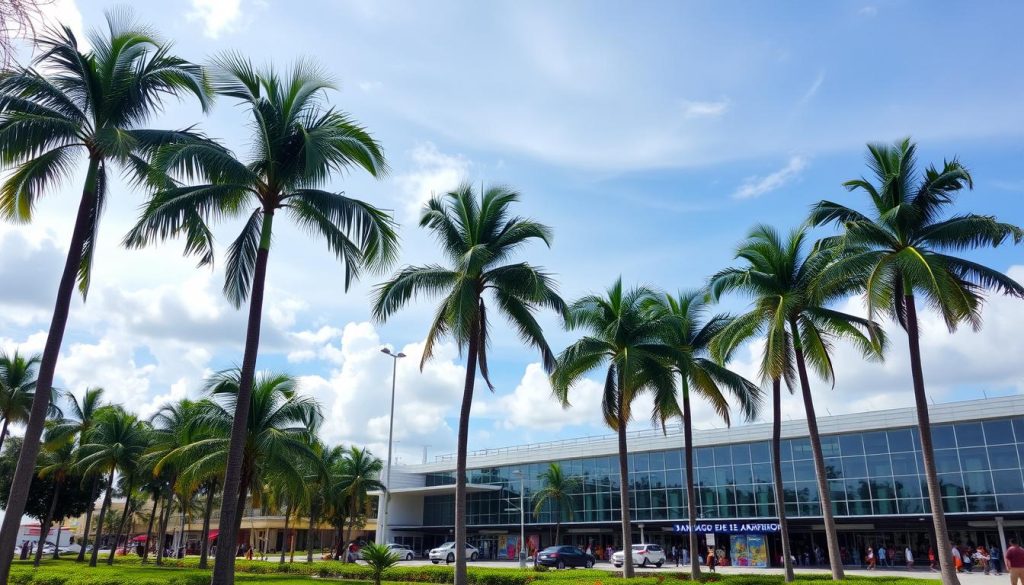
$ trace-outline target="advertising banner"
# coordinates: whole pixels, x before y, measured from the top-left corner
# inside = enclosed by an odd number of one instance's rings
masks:
[[[730,535],[730,553],[731,561],[733,566],[746,567],[750,567],[750,559],[748,549],[748,537],[745,535]]]
[[[767,568],[769,566],[768,561],[768,553],[764,535],[754,534],[746,536],[746,547],[750,561],[749,567]]]

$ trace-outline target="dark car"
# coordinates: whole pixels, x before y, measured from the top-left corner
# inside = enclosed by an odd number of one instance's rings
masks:
[[[551,546],[539,552],[537,556],[537,564],[562,569],[569,567],[581,567],[590,568],[594,566],[595,558],[574,546],[559,545],[561,546]]]

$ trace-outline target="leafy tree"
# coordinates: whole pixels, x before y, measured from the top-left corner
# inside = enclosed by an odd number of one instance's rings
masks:
[[[322,239],[344,267],[346,288],[365,269],[379,269],[391,264],[397,253],[397,238],[390,215],[368,204],[324,189],[333,174],[359,168],[378,178],[388,171],[380,145],[349,116],[324,104],[330,84],[321,70],[304,60],[282,76],[271,68],[259,69],[241,56],[226,54],[214,60],[214,87],[218,93],[240,102],[252,113],[252,159],[244,161],[210,140],[171,144],[161,149],[154,160],[156,190],[138,223],[125,240],[132,248],[179,235],[186,239],[186,254],[198,255],[200,266],[213,263],[213,235],[208,223],[215,219],[245,218],[244,228],[227,250],[224,293],[237,308],[249,299],[249,315],[241,372],[239,409],[235,414],[224,486],[224,499],[232,503],[246,490],[242,482],[245,429],[257,358],[268,261],[276,213],[285,211],[299,226]],[[233,582],[234,552],[232,545],[219,547],[212,583],[222,585]],[[234,543],[237,539],[238,507],[221,506],[220,542]],[[183,183],[166,181],[167,175]]]
[[[674,395],[675,389],[672,361],[675,350],[664,343],[666,321],[646,308],[659,297],[653,290],[642,286],[625,291],[619,278],[603,295],[587,295],[569,305],[566,323],[568,330],[582,330],[585,334],[560,354],[552,378],[553,391],[564,407],[570,406],[569,391],[586,373],[606,366],[602,399],[602,410],[606,424],[617,432],[620,481],[620,498],[622,541],[626,547],[632,542],[632,528],[630,522],[628,452],[626,438],[627,426],[632,417],[632,403],[642,393],[651,393],[656,407],[651,417],[662,424],[668,418],[679,414]],[[624,557],[623,576],[629,578],[634,576],[632,556],[627,553]]]
[[[832,382],[834,378],[831,353],[835,341],[844,339],[856,344],[866,359],[880,359],[885,338],[876,323],[829,308],[830,304],[845,297],[855,286],[851,281],[842,279],[826,282],[819,279],[825,266],[835,258],[837,251],[826,246],[817,246],[806,252],[807,228],[796,228],[785,241],[772,227],[761,225],[754,227],[735,255],[746,263],[742,267],[724,269],[713,276],[709,285],[715,298],[731,290],[752,298],[753,308],[729,325],[723,335],[728,341],[725,345],[733,347],[740,341],[763,334],[767,340],[761,373],[764,380],[789,379],[790,354],[795,364],[805,410],[833,579],[842,579],[844,575],[820,438],[807,369],[808,364],[822,380]],[[784,512],[785,500],[776,495],[776,507]]]
[[[23,356],[16,349],[12,355],[0,349],[0,418],[2,422],[0,429],[0,451],[8,434],[9,424],[24,424],[28,422],[32,403],[36,389],[36,369],[41,359],[39,355]],[[51,392],[47,414],[48,418],[60,416],[61,412],[55,403],[56,392]]]
[[[31,222],[36,200],[73,174],[80,155],[86,155],[88,167],[66,261],[57,291],[55,307],[39,367],[38,387],[51,388],[76,281],[84,297],[89,287],[101,213],[108,195],[108,165],[117,164],[131,175],[146,169],[146,157],[157,146],[183,137],[189,133],[140,128],[160,109],[162,98],[187,94],[196,95],[204,109],[209,105],[203,69],[169,53],[171,47],[133,19],[128,11],[108,13],[106,34],[94,33],[90,39],[93,49],[83,54],[70,27],[52,28],[35,40],[37,53],[32,65],[0,74],[0,163],[9,173],[0,190],[0,217],[19,222]],[[13,550],[33,471],[48,406],[47,396],[38,393],[32,404],[21,463],[15,473],[9,511],[0,530],[0,550]],[[0,554],[0,583],[8,579],[10,558]]]
[[[550,503],[553,507],[556,527],[555,542],[560,542],[560,527],[563,515],[572,521],[575,509],[573,497],[580,492],[581,482],[579,477],[567,476],[559,463],[553,462],[539,475],[543,486],[533,496],[533,516],[539,517],[545,505]]]
[[[468,355],[458,431],[455,506],[455,542],[466,542],[466,463],[469,423],[477,369],[491,389],[487,358],[489,332],[487,315],[488,295],[500,314],[508,320],[524,343],[534,346],[540,352],[544,366],[549,371],[555,366],[555,358],[533,314],[542,307],[564,312],[564,305],[549,275],[525,262],[507,263],[512,255],[529,242],[538,240],[550,245],[551,232],[548,227],[529,219],[510,216],[510,206],[520,198],[517,192],[504,187],[491,187],[477,196],[471,185],[465,184],[442,197],[435,197],[426,205],[421,216],[420,226],[432,231],[449,265],[406,266],[391,279],[376,288],[373,311],[376,320],[384,321],[419,294],[443,296],[426,337],[420,368],[433,357],[435,343],[448,336]],[[455,585],[466,585],[468,581],[464,546],[456,546]]]
[[[918,295],[942,316],[951,332],[965,321],[977,330],[981,325],[981,309],[984,293],[989,290],[1024,299],[1024,286],[999,271],[956,255],[974,248],[999,246],[1009,241],[1019,243],[1024,237],[1024,230],[1015,225],[998,221],[995,217],[970,213],[952,214],[948,212],[963,188],[974,188],[971,173],[956,159],[945,161],[941,169],[931,164],[922,174],[917,168],[916,145],[908,138],[893,145],[875,144],[868,145],[868,165],[875,183],[865,177],[843,183],[849,191],[861,191],[869,197],[870,211],[866,214],[832,201],[821,201],[812,208],[809,222],[817,225],[834,224],[843,231],[827,243],[841,246],[847,253],[823,274],[823,280],[854,278],[863,285],[870,319],[882,314],[894,319],[907,333],[923,460],[938,551],[951,551],[936,470],[920,348],[920,333],[917,312]],[[956,573],[948,554],[939,554],[943,583],[957,583]]]
[[[383,492],[386,488],[380,480],[380,475],[383,468],[383,462],[367,450],[352,446],[345,450],[338,469],[338,483],[344,497],[348,499],[347,509],[349,518],[354,519],[364,515],[369,503],[368,492],[376,490]],[[347,529],[344,540],[346,546],[350,539],[350,532],[355,523],[350,521],[346,525]],[[347,554],[342,560],[347,563]]]
[[[666,295],[647,305],[657,318],[665,321],[664,342],[675,351],[672,362],[680,379],[688,512],[690,527],[695,526],[697,521],[697,505],[694,484],[692,429],[691,393],[709,402],[715,412],[726,424],[730,425],[730,404],[725,394],[731,394],[739,406],[745,420],[754,420],[758,415],[761,399],[761,389],[740,375],[721,365],[713,359],[711,349],[712,341],[731,321],[726,315],[715,315],[706,319],[707,306],[706,293],[702,291],[687,291],[676,296]],[[692,577],[696,580],[700,575],[697,532],[690,530],[689,541]]]

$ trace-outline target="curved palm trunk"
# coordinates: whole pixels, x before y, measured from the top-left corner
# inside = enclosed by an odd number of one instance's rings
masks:
[[[940,563],[942,585],[958,585],[959,583],[951,556],[952,545],[947,532],[940,487],[937,477],[926,392],[924,384],[919,342],[919,329],[914,295],[905,295],[907,330],[914,391],[925,474],[936,542],[935,551]]]
[[[103,530],[104,520],[110,504],[113,487],[113,480],[115,469],[113,466],[108,474],[108,484],[106,489],[104,498],[97,521],[97,525],[96,536],[91,553],[89,564],[90,567],[94,567],[97,565],[98,553]]]
[[[825,468],[817,422],[803,353],[795,320],[791,320],[790,324],[802,394],[805,410],[819,496],[819,500],[824,523],[831,571],[833,580],[840,580],[845,578],[839,547],[828,482]]]
[[[153,496],[153,505],[148,523],[145,543],[141,562],[145,564],[148,559],[149,549],[152,543],[153,526],[156,517],[159,500],[159,491]]]
[[[112,546],[107,562],[108,565],[112,565],[121,536],[125,529],[126,522],[134,512],[131,508],[131,494],[133,487],[133,481],[129,480],[126,492],[126,499],[125,506],[115,536],[115,540]]]
[[[54,494],[51,500],[51,504],[43,523],[41,527],[40,537],[33,562],[33,567],[38,567],[40,564],[43,550],[52,522],[56,509],[59,498],[59,494],[62,483],[58,482],[55,488]],[[59,537],[55,544],[55,551],[59,544]]]
[[[96,190],[99,159],[90,158],[87,174],[65,265],[59,285],[53,314],[37,377],[36,386],[40,390],[35,393],[7,503],[5,516],[0,529],[0,551],[10,551],[14,550],[40,448],[40,441],[44,427],[55,370],[67,322],[77,274],[79,269],[85,241],[89,233],[96,200]],[[7,583],[13,555],[0,554],[0,583]]]
[[[561,506],[556,499],[555,508],[556,527],[555,536],[555,543],[552,544],[557,544],[561,542],[560,537],[561,515]]]
[[[223,489],[223,502],[234,502],[242,490],[242,468],[248,417],[260,335],[261,319],[273,218],[273,210],[264,210],[260,245],[258,249],[253,278],[245,346],[238,393],[233,421]],[[234,581],[235,553],[240,519],[237,515],[237,508],[222,504],[219,525],[220,529],[219,540],[228,546],[218,546],[210,585],[232,585]]]
[[[84,525],[83,540],[76,561],[81,562],[85,561],[86,546],[88,545],[93,511],[96,500],[98,496],[99,484],[99,477],[97,474],[93,479],[91,491],[91,504],[86,511],[86,516]]]
[[[9,422],[9,418],[5,417],[2,426],[0,429],[0,452],[2,452],[2,448],[8,433]]]
[[[291,532],[289,543],[290,551],[289,563],[294,563],[295,557],[295,548],[297,535],[297,531],[293,528]],[[298,520],[298,517],[295,519]]]
[[[165,551],[165,543],[168,525],[173,508],[173,502],[174,494],[173,490],[169,490],[169,492],[163,503],[159,532],[157,536],[156,551],[156,565],[162,565]],[[170,483],[173,486],[176,481],[176,479]]]
[[[781,428],[782,422],[781,399],[781,381],[778,377],[773,382],[773,422],[771,448],[772,458],[773,480],[777,515],[779,519],[785,581],[789,583],[795,581],[788,530],[788,521],[786,516],[784,491],[781,468]]]
[[[199,568],[204,569],[208,568],[209,539],[210,525],[216,488],[216,481],[211,481],[208,486],[207,500],[204,512],[202,533],[201,540],[201,551],[199,564]]]
[[[631,535],[631,523],[628,480],[629,482],[628,455],[628,449],[626,431],[627,422],[624,415],[624,397],[623,392],[624,376],[620,372],[617,402],[617,426],[618,452],[620,480],[620,495],[621,525],[623,553],[623,577],[631,579],[634,575],[634,569],[631,551],[632,540]]]
[[[466,521],[467,501],[466,486],[468,434],[478,358],[480,326],[478,309],[474,322],[471,327],[468,350],[464,391],[460,412],[457,445],[457,456],[455,510],[455,558],[454,585],[468,585],[465,544],[466,540]],[[521,551],[523,543],[519,543]]]
[[[697,535],[695,528],[697,524],[696,496],[693,478],[694,476],[691,414],[688,387],[686,377],[682,376],[681,382],[683,403],[684,447],[688,517],[690,527],[689,536],[691,578],[695,581],[699,580],[701,571],[699,561],[700,556],[698,552]]]
[[[316,522],[316,518],[318,510],[315,509],[315,506],[311,505],[310,510],[309,522],[307,532],[307,556],[306,563],[313,563],[313,550],[314,528]]]
[[[282,545],[280,556],[279,564],[284,564],[288,548],[289,540],[289,535],[288,531],[291,512],[291,505],[289,504],[286,509],[285,516],[285,521],[283,530]]]
[[[60,539],[62,531],[63,525],[63,518],[61,518],[58,524],[58,528],[57,535],[55,541],[56,545],[52,557],[53,560],[57,560],[61,557],[59,555],[60,545]]]

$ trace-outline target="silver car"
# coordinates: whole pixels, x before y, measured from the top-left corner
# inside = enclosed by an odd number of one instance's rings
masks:
[[[455,559],[456,546],[454,542],[447,542],[429,551],[429,558],[433,564],[437,564],[443,561],[447,563],[452,563]],[[465,545],[466,556],[469,561],[476,561],[479,557],[479,553],[478,549],[468,544]]]
[[[386,545],[386,548],[393,554],[402,560],[410,561],[414,559],[416,555],[408,546],[404,545],[391,543]]]

